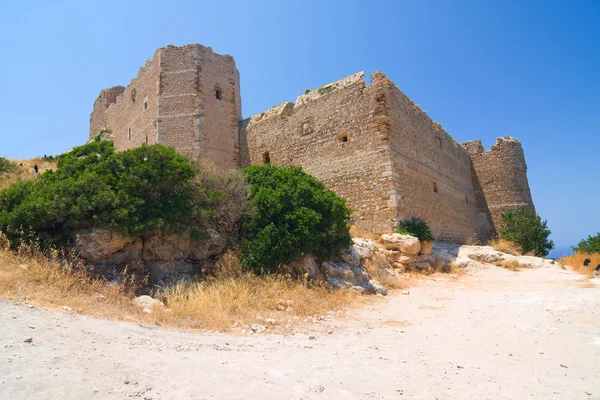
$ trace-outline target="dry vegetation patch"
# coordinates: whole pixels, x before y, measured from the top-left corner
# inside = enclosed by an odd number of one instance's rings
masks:
[[[361,301],[361,297],[352,291],[333,291],[323,287],[309,287],[305,284],[280,276],[258,276],[242,271],[237,254],[230,252],[221,257],[222,272],[211,279],[202,282],[182,283],[160,290],[158,296],[165,304],[165,308],[154,308],[150,314],[131,304],[140,283],[127,280],[118,284],[110,283],[96,277],[76,261],[67,263],[60,260],[59,254],[42,255],[30,249],[23,248],[16,252],[1,246],[0,251],[0,296],[9,299],[24,301],[34,305],[58,309],[66,307],[76,312],[99,317],[153,324],[186,329],[206,329],[229,330],[235,323],[252,324],[257,322],[257,317],[271,318],[278,322],[292,320],[297,322],[306,317],[319,315],[349,307]],[[286,306],[282,308],[282,300]]]
[[[558,260],[559,264],[563,267],[569,267],[573,270],[589,278],[593,278],[593,273],[595,268],[600,262],[600,253],[589,254],[583,253],[577,253],[571,256],[565,256]],[[583,266],[584,262],[588,257],[591,261],[587,268]]]
[[[520,246],[510,241],[503,239],[495,239],[490,242],[490,246],[496,250],[515,256],[523,255],[523,252]]]
[[[57,162],[46,162],[39,158],[33,158],[26,160],[10,160],[17,166],[14,170],[7,172],[0,172],[0,190],[4,189],[20,180],[31,180],[36,178],[38,176],[33,172],[34,165],[38,165],[39,169],[39,173],[42,173],[49,169],[55,169]]]

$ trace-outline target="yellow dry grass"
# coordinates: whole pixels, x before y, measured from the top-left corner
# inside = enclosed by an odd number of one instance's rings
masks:
[[[499,251],[516,256],[522,255],[523,252],[520,246],[510,241],[503,239],[495,239],[490,242],[490,246],[492,246],[495,250]]]
[[[600,253],[591,254],[581,253],[576,253],[571,256],[566,256],[558,260],[559,264],[563,267],[569,267],[573,270],[589,278],[593,278],[593,272],[595,268],[600,262]],[[583,267],[584,259],[590,258],[591,261],[587,268]]]
[[[223,273],[210,280],[178,285],[163,290],[160,294],[161,300],[166,304],[165,308],[155,307],[150,315],[132,304],[136,282],[125,282],[121,284],[111,284],[94,277],[77,262],[62,264],[56,256],[45,256],[25,248],[15,252],[0,245],[0,296],[9,299],[24,300],[33,305],[57,309],[67,307],[76,312],[98,317],[161,325],[185,329],[205,329],[228,330],[237,322],[254,324],[259,316],[278,320],[298,319],[347,308],[360,301],[360,296],[350,291],[332,291],[322,287],[313,287],[279,276],[260,277],[242,271],[237,254],[230,252],[222,256]]]
[[[353,225],[350,228],[350,233],[352,237],[359,238],[363,238],[371,240],[376,243],[381,243],[381,236],[369,231]]]
[[[39,174],[49,169],[56,169],[56,162],[46,162],[38,158],[34,158],[26,160],[11,160],[18,166],[16,170],[8,172],[0,173],[0,190],[4,189],[14,183],[20,180],[31,180],[36,178],[38,176],[33,172],[34,165],[38,165],[39,169]],[[19,165],[22,164],[22,167]]]
[[[515,260],[511,261],[503,261],[496,264],[496,265],[508,270],[513,271],[519,271],[521,267],[520,266],[519,262]]]

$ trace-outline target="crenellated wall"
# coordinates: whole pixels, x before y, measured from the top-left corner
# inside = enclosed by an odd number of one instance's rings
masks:
[[[375,95],[380,85],[379,81],[373,80],[371,86],[365,86],[364,73],[359,73],[299,96],[295,103],[285,103],[243,121],[240,130],[240,147],[242,166],[269,162],[278,166],[300,165],[309,173],[323,181],[325,185],[347,200],[350,207],[354,209],[353,223],[367,229],[379,232],[390,232],[397,223],[397,213],[391,172],[391,164],[388,145],[384,139],[386,126],[376,113],[379,106]]]
[[[298,164],[311,174],[322,180],[326,186],[347,200],[350,207],[354,209],[353,224],[377,232],[388,232],[395,228],[399,220],[414,215],[426,218],[435,234],[440,239],[461,241],[476,235],[476,213],[471,164],[468,152],[408,98],[383,73],[377,72],[371,76],[371,85],[366,87],[362,72],[302,95],[293,103],[286,103],[254,116],[243,123],[240,130],[242,165],[258,164],[268,162],[278,165]]]
[[[391,120],[388,141],[391,155],[394,186],[399,203],[398,218],[402,220],[414,214],[427,220],[435,236],[443,240],[457,241],[461,242],[476,235],[476,220],[475,197],[469,153],[444,130],[439,123],[432,121],[423,110],[411,100],[392,82],[377,72],[386,83],[378,96],[383,98]]]
[[[535,212],[527,177],[527,167],[521,143],[516,138],[508,137],[498,138],[496,143],[489,151],[485,152],[480,140],[468,142],[463,145],[470,152],[477,188],[478,219],[480,236],[484,239],[488,238],[496,234],[501,222],[501,214],[506,211],[521,209],[529,209]]]

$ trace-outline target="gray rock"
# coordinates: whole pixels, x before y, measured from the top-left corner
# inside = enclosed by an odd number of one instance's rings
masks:
[[[261,333],[267,330],[268,329],[264,326],[259,324],[253,324],[251,327],[252,332]]]
[[[353,238],[353,248],[354,252],[358,255],[361,260],[367,259],[371,259],[376,252],[376,248],[375,243],[367,239],[357,238]]]

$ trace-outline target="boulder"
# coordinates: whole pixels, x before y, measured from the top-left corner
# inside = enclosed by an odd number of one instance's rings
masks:
[[[189,246],[189,251],[188,258],[195,260],[204,260],[222,253],[227,245],[227,240],[217,232],[211,229],[210,228],[207,232],[210,238],[203,240],[198,240],[190,239]]]
[[[136,239],[130,236],[124,235],[108,229],[88,229],[78,232],[75,236],[75,249],[81,257],[92,262],[99,261],[105,261],[115,254],[123,251],[128,245],[132,245]],[[137,246],[130,246],[129,249],[134,253],[139,249]]]
[[[376,251],[376,247],[375,243],[368,239],[354,238],[353,241],[353,249],[360,258],[361,260],[370,259],[373,257]]]
[[[416,237],[409,235],[404,235],[396,233],[386,234],[380,236],[388,249],[397,249],[406,254],[411,255],[417,255],[421,250],[421,245],[419,241]]]
[[[306,272],[308,279],[314,279],[318,278],[321,274],[314,256],[310,255],[306,255],[302,260],[302,264]]]
[[[189,258],[190,236],[189,232],[182,234],[176,234],[170,235],[156,234],[145,237],[142,252],[143,259],[146,261],[153,261],[157,260],[164,261],[171,261]]]
[[[361,263],[361,259],[357,253],[353,249],[353,247],[349,247],[349,248],[343,251],[340,255],[341,259],[346,263],[353,267],[358,267]]]
[[[420,254],[423,255],[430,255],[433,249],[434,243],[433,241],[422,241],[420,242],[421,246],[421,249]]]
[[[133,299],[132,304],[140,308],[145,309],[150,309],[154,307],[164,307],[164,303],[147,295],[143,295],[137,297]]]

